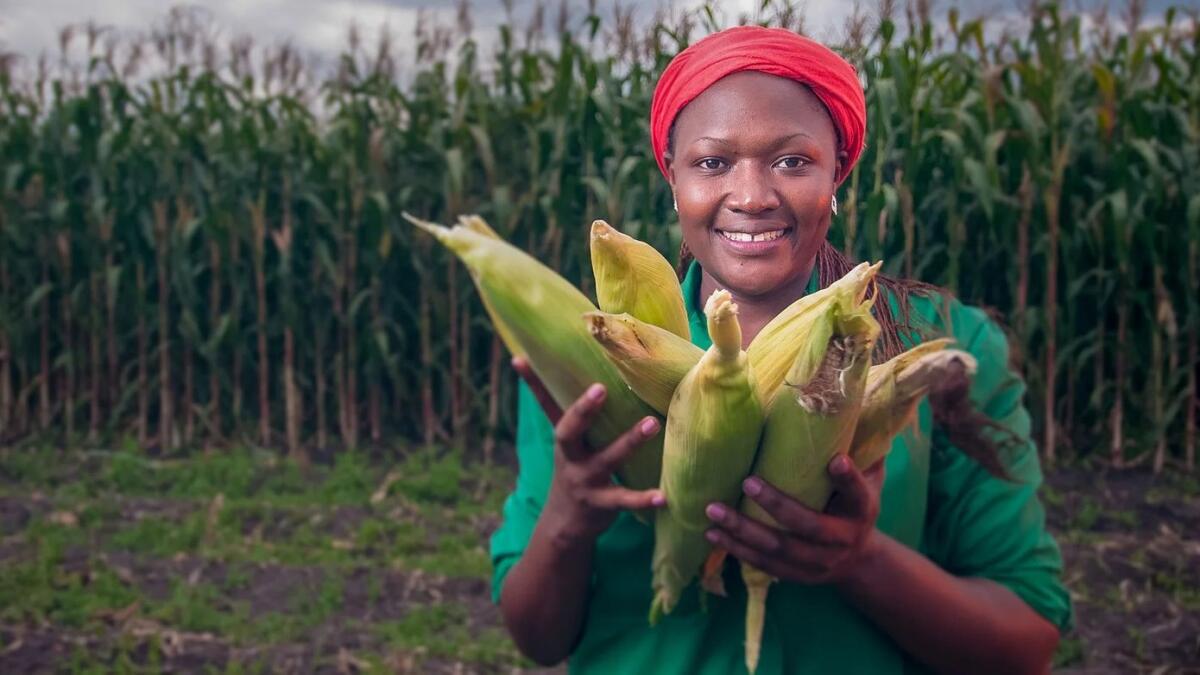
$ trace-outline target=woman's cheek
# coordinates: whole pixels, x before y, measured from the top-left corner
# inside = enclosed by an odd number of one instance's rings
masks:
[[[717,185],[701,184],[686,187],[677,193],[677,201],[679,206],[681,218],[685,218],[695,225],[696,229],[707,229],[720,207],[721,191]]]

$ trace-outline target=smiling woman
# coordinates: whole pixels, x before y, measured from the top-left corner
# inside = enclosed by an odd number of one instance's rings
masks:
[[[883,330],[874,355],[877,362],[938,334],[952,337],[979,362],[975,378],[919,407],[916,434],[897,437],[885,462],[861,471],[841,455],[828,465],[836,495],[823,512],[811,510],[755,476],[743,482],[744,495],[775,521],[770,527],[714,502],[707,507],[709,541],[779,581],[767,600],[758,673],[1045,672],[1072,610],[1060,580],[1061,560],[1036,494],[1041,477],[1020,378],[1008,368],[1004,332],[981,311],[917,281],[881,277],[872,310]],[[681,272],[693,343],[702,348],[711,346],[701,300],[724,288],[738,305],[744,346],[787,305],[843,276],[851,264],[826,242],[839,186],[861,154],[866,121],[863,93],[853,67],[822,45],[779,29],[739,27],[711,35],[677,55],[658,82],[651,110],[652,150],[674,193],[683,237]],[[607,448],[584,448],[582,438],[606,394],[599,386],[564,410],[557,409],[523,360],[513,362],[528,384],[521,392],[517,443],[521,472],[492,543],[495,596],[518,647],[541,664],[569,659],[572,672],[731,673],[744,669],[743,624],[748,596],[734,565],[723,568],[726,596],[707,598],[707,608],[690,593],[653,629],[644,620],[651,598],[650,567],[654,533],[629,511],[664,506],[659,490],[633,491],[612,484],[610,467],[659,430],[653,422],[634,429]]]

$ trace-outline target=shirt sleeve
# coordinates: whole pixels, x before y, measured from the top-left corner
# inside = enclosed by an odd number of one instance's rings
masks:
[[[518,407],[516,445],[518,472],[515,488],[504,503],[501,524],[492,536],[490,543],[490,556],[493,567],[492,596],[494,602],[499,603],[501,589],[508,573],[524,552],[532,534],[548,492],[553,471],[553,427],[523,380],[518,386]]]
[[[952,334],[978,361],[978,369],[969,394],[974,407],[1011,432],[1019,442],[1009,442],[1001,457],[1012,480],[998,479],[952,445],[936,427],[931,435],[930,509],[926,528],[925,549],[930,558],[952,574],[986,578],[1004,585],[1063,632],[1073,627],[1073,614],[1069,595],[1062,582],[1062,560],[1059,548],[1046,527],[1045,512],[1036,492],[1043,481],[1036,446],[1031,437],[1030,416],[1023,402],[1026,384],[1008,365],[1008,343],[1003,331],[980,310],[954,302],[951,308]]]

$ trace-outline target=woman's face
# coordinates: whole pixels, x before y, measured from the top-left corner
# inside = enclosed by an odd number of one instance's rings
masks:
[[[820,100],[805,86],[792,80],[756,72],[738,72],[720,80],[687,105],[676,118],[672,152],[667,161],[669,178],[675,194],[684,241],[707,274],[737,297],[769,300],[777,294],[788,294],[789,300],[802,294],[818,251],[829,229],[835,173],[845,155],[837,152],[836,134],[831,118]]]

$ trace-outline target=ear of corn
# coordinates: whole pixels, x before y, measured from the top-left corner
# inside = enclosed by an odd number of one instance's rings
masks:
[[[686,340],[690,339],[689,323],[680,284],[670,263],[652,246],[618,231],[602,220],[595,220],[591,227],[590,246],[598,303],[603,312],[615,314],[627,313],[642,321],[669,331]]]
[[[643,417],[654,412],[623,383],[620,375],[579,317],[596,310],[586,296],[559,275],[523,251],[498,238],[480,219],[470,226],[445,227],[404,214],[406,218],[429,233],[458,256],[467,267],[501,339],[514,354],[524,355],[555,401],[565,407],[574,401],[593,383],[599,382],[608,389],[605,404],[586,437],[593,448],[603,448]],[[636,490],[658,486],[662,449],[660,434],[637,449],[617,473],[622,482]]]
[[[769,406],[802,350],[813,341],[808,335],[815,316],[827,310],[831,305],[851,296],[858,302],[862,301],[883,263],[871,264],[861,263],[843,277],[825,288],[798,299],[765,325],[755,337],[747,349],[764,406]]]
[[[870,363],[870,355],[880,327],[870,313],[871,302],[865,300],[854,285],[842,285],[834,290],[833,300],[814,316],[800,339],[801,347],[779,393],[774,398],[767,412],[762,441],[752,472],[810,508],[822,510],[833,491],[826,467],[832,457],[849,449],[860,412]],[[758,662],[767,592],[771,581],[769,576],[742,562],[742,574],[748,590],[746,629],[746,663],[749,671],[754,673]],[[743,499],[741,510],[745,514],[771,526],[778,525],[754,500]]]
[[[510,332],[506,324],[499,320],[495,311],[490,304],[487,294],[480,293],[481,302],[493,325],[502,340],[513,356],[528,356],[519,342]],[[496,240],[501,239],[497,233],[478,215],[459,216],[459,224],[463,227],[482,236]],[[414,222],[412,218],[408,218]]]
[[[588,312],[585,317],[592,335],[607,353],[609,358],[619,371],[625,382],[640,398],[661,414],[666,415],[676,388],[685,375],[703,357],[704,351],[688,340],[666,330],[639,320],[628,314],[609,314],[602,312]]]
[[[843,295],[816,318],[779,393],[768,410],[760,451],[752,472],[814,509],[822,509],[832,490],[825,466],[832,457],[849,449],[860,413],[870,365],[870,352],[879,331],[879,325],[870,314],[870,302],[859,302],[851,295]],[[776,523],[752,500],[746,500],[742,509],[744,513],[772,525]]]
[[[748,357],[741,347],[741,332],[736,307],[727,291],[718,291],[709,298],[705,309],[713,345],[679,383],[670,406],[665,431],[662,486],[668,505],[657,513],[653,574],[655,595],[650,614],[651,624],[672,610],[685,586],[698,575],[711,546],[702,535],[709,525],[704,509],[715,500],[736,508],[741,482],[752,466],[763,423],[763,411],[756,393]]]
[[[955,369],[963,368],[968,376],[974,375],[977,365],[973,356],[961,350],[947,349],[952,340],[940,339],[923,343],[883,363],[872,367],[868,375],[863,407],[849,451],[850,456],[861,469],[868,468],[884,457],[890,449],[895,435],[915,420],[917,406],[922,397],[948,379],[948,375]]]

